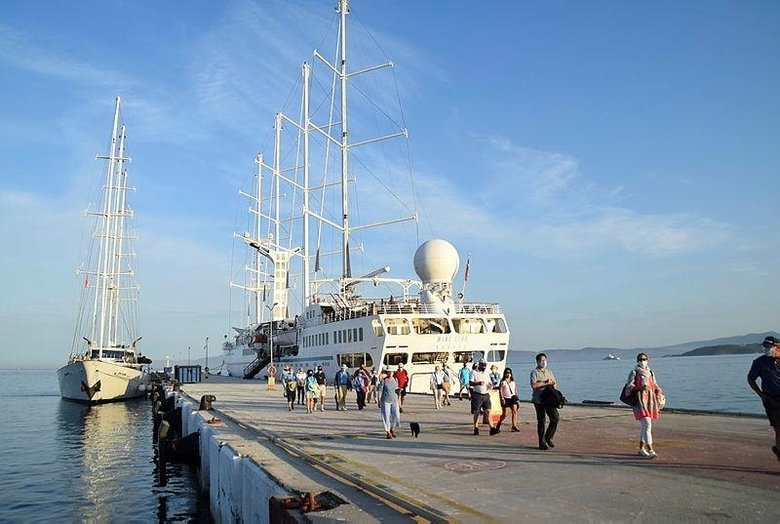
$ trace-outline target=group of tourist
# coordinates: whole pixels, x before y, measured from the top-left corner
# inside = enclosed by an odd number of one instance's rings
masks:
[[[498,434],[504,421],[509,418],[512,432],[519,432],[518,421],[519,394],[512,369],[507,367],[501,374],[495,364],[488,374],[486,362],[480,360],[469,367],[466,362],[456,375],[446,364],[436,365],[430,377],[430,389],[433,395],[435,409],[451,405],[450,396],[454,384],[459,384],[458,399],[463,400],[464,390],[471,402],[474,435],[479,435],[480,418],[488,424],[490,436]],[[369,370],[360,365],[352,374],[345,363],[333,378],[336,410],[346,410],[347,393],[354,390],[358,409],[363,410],[367,404],[377,404],[387,439],[396,438],[408,384],[408,374],[401,362],[394,371],[388,365],[378,373],[374,367]],[[636,403],[633,407],[633,415],[640,425],[637,455],[651,459],[658,456],[653,446],[652,421],[657,420],[664,405],[664,395],[649,364],[650,358],[646,352],[640,352],[636,359],[636,366],[630,373],[624,388],[626,395],[636,394]],[[754,360],[748,375],[748,384],[761,398],[770,424],[776,433],[772,451],[780,462],[780,339],[769,335],[762,343],[766,354]],[[555,376],[547,365],[548,359],[544,352],[536,355],[536,365],[530,375],[531,399],[536,413],[538,446],[542,451],[555,447],[554,440],[559,421],[558,407],[546,399],[545,390],[558,388]],[[289,410],[293,410],[295,404],[306,405],[307,413],[324,410],[327,381],[321,366],[305,371],[300,367],[296,373],[290,365],[284,367],[282,378]],[[501,414],[496,424],[487,414],[492,410],[491,390],[497,390],[501,408]]]

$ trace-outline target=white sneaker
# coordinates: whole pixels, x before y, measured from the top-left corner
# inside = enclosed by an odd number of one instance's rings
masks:
[[[651,458],[651,454],[644,448],[640,448],[637,453],[640,456],[646,458]]]
[[[657,457],[657,453],[653,450],[652,449],[648,451],[647,450],[648,456],[648,457],[652,459]]]

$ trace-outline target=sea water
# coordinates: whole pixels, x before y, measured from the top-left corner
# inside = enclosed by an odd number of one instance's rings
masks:
[[[764,412],[760,399],[747,385],[747,375],[752,362],[759,354],[746,355],[695,356],[687,357],[656,357],[651,359],[650,366],[658,383],[664,392],[668,408],[684,409],[749,414],[760,414]],[[581,402],[587,400],[619,402],[619,394],[636,362],[629,360],[589,360],[557,362],[553,359],[548,359],[548,367],[553,373],[560,389],[570,402]],[[506,367],[511,367],[522,399],[530,399],[530,373],[535,365],[534,360],[517,360],[517,354],[510,352]]]
[[[0,426],[0,437],[4,445],[3,459],[0,463],[0,522],[209,522],[208,501],[198,494],[196,472],[188,465],[168,464],[161,475],[155,460],[151,401],[144,399],[90,406],[60,399],[55,370],[39,371],[0,370],[0,396],[3,402],[4,419]]]

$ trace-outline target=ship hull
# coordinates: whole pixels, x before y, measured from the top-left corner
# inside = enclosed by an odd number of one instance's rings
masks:
[[[61,396],[68,400],[92,404],[97,403],[119,401],[145,396],[150,388],[150,376],[138,366],[128,366],[121,363],[97,360],[79,360],[71,362],[57,371],[59,385]]]

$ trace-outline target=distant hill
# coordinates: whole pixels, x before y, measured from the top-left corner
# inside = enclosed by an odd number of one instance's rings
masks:
[[[761,343],[756,343],[752,344],[743,344],[739,345],[733,344],[718,345],[701,347],[681,354],[676,354],[664,355],[667,356],[674,357],[697,356],[725,355],[730,354],[746,354],[763,353],[763,348]]]
[[[730,354],[726,352],[718,353],[691,353],[700,349],[718,347],[746,347],[757,346],[758,350],[739,351],[735,353],[753,353],[761,351],[761,343],[765,337],[770,335],[780,337],[780,333],[773,331],[762,333],[757,333],[699,341],[692,341],[669,346],[653,347],[620,348],[608,347],[584,347],[580,349],[563,349],[555,348],[540,350],[547,354],[551,360],[562,361],[600,360],[610,354],[618,357],[622,360],[628,360],[633,361],[639,352],[644,352],[652,357]],[[514,361],[524,361],[533,362],[535,354],[540,351],[520,350],[513,350],[510,358]]]

